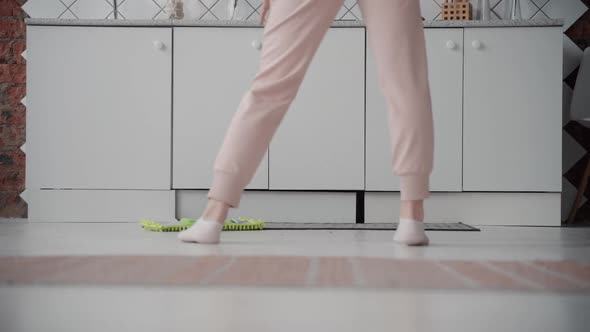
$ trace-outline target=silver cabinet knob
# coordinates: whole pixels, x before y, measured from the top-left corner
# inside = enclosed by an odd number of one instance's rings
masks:
[[[154,41],[153,44],[154,48],[158,50],[162,50],[165,49],[165,45],[162,41],[158,40]]]
[[[474,40],[473,42],[472,40],[472,44],[471,42],[473,48],[476,49],[481,49],[483,45],[480,40]]]
[[[446,48],[450,49],[452,50],[456,48],[457,46],[455,42],[451,40],[450,40],[446,42]]]
[[[262,42],[258,40],[253,40],[252,43],[252,47],[257,50],[261,50],[262,48]]]

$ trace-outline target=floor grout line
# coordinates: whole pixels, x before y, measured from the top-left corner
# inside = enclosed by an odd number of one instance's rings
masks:
[[[304,283],[304,287],[305,285],[307,287],[316,285],[319,267],[318,257],[309,257],[310,261],[309,266]]]
[[[230,260],[223,266],[212,272],[207,276],[202,279],[199,283],[201,285],[207,285],[219,277],[227,271],[234,263],[237,259],[237,257],[236,256],[232,256]]]
[[[547,289],[544,286],[535,282],[522,277],[511,271],[506,270],[498,266],[493,265],[488,261],[482,261],[478,263],[495,272],[504,276],[512,279],[529,287],[537,289]]]
[[[566,281],[576,285],[576,286],[585,288],[589,286],[589,285],[578,279],[574,277],[574,278],[571,277],[562,273],[551,270],[542,266],[540,266],[536,265],[531,262],[525,262],[523,261],[522,263],[529,267],[536,270],[540,272],[546,273],[546,274]]]
[[[278,272],[285,276],[298,275],[297,281],[291,280],[285,286],[306,288],[323,287],[339,287],[344,286],[352,288],[414,289],[418,286],[411,281],[415,278],[425,278],[418,288],[459,289],[475,291],[482,290],[497,290],[551,292],[589,292],[590,288],[588,284],[583,284],[583,279],[576,280],[561,274],[571,270],[558,266],[556,271],[549,270],[542,266],[537,266],[531,261],[512,261],[519,264],[503,266],[493,261],[451,261],[446,265],[445,261],[435,260],[426,261],[419,259],[410,261],[384,258],[379,258],[377,264],[365,267],[364,263],[374,261],[374,257],[340,256],[336,257],[316,256],[296,256],[306,261],[306,266],[287,264],[277,270],[276,266],[291,256],[249,256],[263,259],[254,272],[265,277],[266,282],[256,283],[258,288],[272,285],[282,277],[273,275]],[[198,259],[180,256],[173,260],[158,256],[153,258],[142,256],[61,256],[27,258],[27,257],[0,257],[0,284],[56,283],[60,284],[95,283],[107,285],[152,284],[156,285],[183,284],[206,286],[247,286],[239,281],[243,271],[236,271],[227,280],[227,273],[239,263],[242,256],[203,257],[206,264],[200,266]],[[474,275],[457,268],[452,262],[473,264],[477,271]],[[383,280],[374,280],[372,271],[383,277],[386,273],[387,284],[382,284]],[[455,286],[441,285],[440,278],[449,280]],[[344,275],[347,281],[345,285],[339,282]],[[505,280],[499,283],[493,282],[500,277]],[[549,277],[555,277],[554,281],[544,281]],[[198,278],[194,273],[195,266],[198,270]],[[491,278],[491,284],[486,281],[487,276]],[[226,282],[216,282],[222,277]],[[172,273],[157,270],[158,267]],[[144,273],[151,271],[149,277]],[[348,279],[349,272],[352,280]]]
[[[348,259],[351,269],[355,286],[358,287],[367,287],[367,282],[361,269],[358,261],[358,257],[348,257]]]
[[[451,267],[446,265],[439,261],[438,261],[434,263],[442,270],[443,270],[452,275],[463,282],[464,286],[472,288],[479,288],[483,286],[480,283],[473,279],[468,277]]]

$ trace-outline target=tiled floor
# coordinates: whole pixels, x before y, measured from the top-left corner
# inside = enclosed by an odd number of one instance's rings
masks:
[[[0,257],[0,285],[96,285],[127,286],[262,287],[376,289],[399,289],[482,290],[577,293],[590,293],[590,262],[566,261],[484,261],[374,258],[368,257],[257,256],[118,256],[42,256],[24,257],[20,256]]]
[[[222,246],[205,246],[179,243],[174,233],[156,233],[144,231],[135,224],[55,224],[0,221],[0,331],[196,331],[359,331],[586,331],[590,323],[590,229],[483,227],[481,232],[430,232],[432,247],[410,248],[393,245],[390,231],[289,231],[225,232]]]
[[[225,232],[222,236],[223,246],[203,246],[179,243],[174,233],[162,233],[143,231],[138,224],[124,223],[33,223],[0,221],[0,256],[26,255],[30,256],[41,255],[165,255],[174,256],[231,255],[254,256],[266,255],[277,256],[356,256],[400,258],[516,260],[531,260],[590,259],[590,229],[519,227],[481,227],[482,232],[428,232],[432,245],[426,248],[409,248],[396,246],[391,242],[393,231],[275,231]]]

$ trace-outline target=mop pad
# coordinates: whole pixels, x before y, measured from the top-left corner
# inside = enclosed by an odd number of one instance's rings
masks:
[[[150,231],[163,232],[179,232],[190,228],[196,221],[195,219],[183,218],[179,220],[180,224],[162,224],[152,220],[146,219],[142,219],[141,224],[142,228]],[[240,218],[235,218],[225,221],[223,229],[225,231],[240,231],[259,230],[263,230],[265,225],[265,221],[251,218],[239,217]]]

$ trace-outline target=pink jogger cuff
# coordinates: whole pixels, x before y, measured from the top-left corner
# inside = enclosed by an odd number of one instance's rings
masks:
[[[237,208],[239,205],[241,196],[243,189],[242,181],[237,177],[233,175],[227,173],[216,171],[213,180],[211,187],[208,193],[208,198],[223,202],[229,205],[233,208]]]
[[[429,197],[429,174],[421,174],[419,175],[411,175],[401,176],[400,178],[401,200],[423,200]]]

